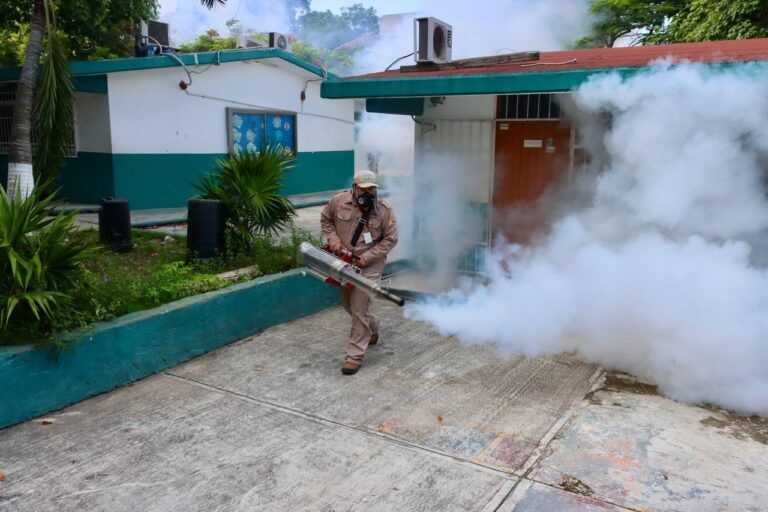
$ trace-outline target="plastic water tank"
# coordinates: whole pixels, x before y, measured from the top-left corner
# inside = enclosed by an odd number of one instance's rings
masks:
[[[133,248],[131,233],[131,228],[130,209],[128,200],[108,198],[100,201],[101,207],[99,211],[99,234],[100,242],[106,245],[113,251],[121,253],[130,252]]]
[[[188,204],[188,222],[187,229],[188,259],[208,259],[223,255],[225,251],[225,209],[222,201],[206,199],[189,199]]]

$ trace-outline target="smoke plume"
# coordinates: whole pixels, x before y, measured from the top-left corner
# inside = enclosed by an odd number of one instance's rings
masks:
[[[504,350],[537,357],[572,350],[588,361],[631,373],[656,384],[668,396],[688,403],[710,403],[747,413],[768,414],[768,274],[758,249],[768,230],[765,176],[768,147],[768,68],[757,66],[717,70],[697,65],[672,66],[662,63],[648,72],[625,80],[614,74],[588,82],[575,93],[573,119],[580,119],[579,132],[593,135],[581,141],[603,164],[575,183],[590,184],[587,206],[575,207],[553,221],[550,233],[528,248],[497,243],[489,264],[488,285],[464,288],[411,307],[406,314],[470,342],[494,341]]]

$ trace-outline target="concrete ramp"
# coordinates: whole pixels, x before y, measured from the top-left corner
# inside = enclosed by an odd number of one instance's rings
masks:
[[[343,342],[348,326],[346,312],[338,308],[271,329],[259,336],[195,360],[172,371],[173,375],[356,428],[377,432],[427,450],[469,461],[508,473],[520,472],[541,441],[570,407],[588,392],[598,368],[566,355],[549,358],[526,359],[518,355],[502,356],[491,346],[463,345],[453,337],[440,336],[424,323],[403,320],[400,308],[377,302],[377,309],[382,318],[381,342],[368,350],[362,370],[351,378],[339,373],[343,355]]]
[[[567,356],[526,360],[518,356],[500,356],[491,346],[464,346],[453,338],[436,335],[428,325],[402,319],[402,310],[384,303],[376,303],[383,318],[380,344],[370,349],[361,372],[351,377],[340,374],[348,317],[339,307],[279,326],[155,376],[38,419],[0,431],[0,470],[7,478],[0,483],[0,509],[12,511],[111,510],[115,511],[228,510],[494,510],[502,503],[540,452],[539,446],[561,427],[570,408],[589,390],[597,369]]]

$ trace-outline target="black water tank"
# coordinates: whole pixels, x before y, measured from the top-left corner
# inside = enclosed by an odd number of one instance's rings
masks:
[[[101,207],[99,211],[99,234],[100,242],[106,245],[113,251],[121,253],[130,252],[133,247],[131,233],[131,226],[129,202],[124,199],[118,199],[108,198],[100,201]]]
[[[188,220],[187,231],[188,259],[208,259],[223,255],[225,251],[225,209],[222,201],[206,199],[189,199],[188,204]]]

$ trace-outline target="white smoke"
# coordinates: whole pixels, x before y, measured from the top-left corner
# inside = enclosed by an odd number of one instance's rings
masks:
[[[588,11],[588,0],[495,0],[483,2],[481,6],[471,2],[456,0],[445,1],[426,0],[412,4],[415,12],[404,14],[398,23],[387,24],[378,40],[355,56],[357,73],[382,71],[396,59],[413,51],[413,18],[431,15],[453,26],[453,40],[452,57],[458,59],[522,51],[544,51],[564,49],[589,33],[592,21]],[[414,63],[410,56],[392,67],[396,69],[401,65]]]
[[[191,41],[208,30],[213,29],[217,30],[219,34],[226,37],[229,33],[226,22],[233,18],[239,20],[242,26],[256,32],[266,32],[270,31],[289,32],[290,22],[290,15],[285,0],[248,0],[230,1],[223,5],[218,5],[211,9],[207,9],[197,0],[160,0],[159,19],[170,24],[172,44],[177,45]]]
[[[414,153],[414,124],[407,116],[367,114],[357,123],[361,135],[355,150],[358,155],[378,155],[383,163],[379,170],[385,177],[391,198],[399,198],[401,241],[394,258],[408,258],[419,263],[431,288],[440,288],[454,281],[456,262],[473,242],[473,235],[483,228],[478,219],[464,210],[465,192],[476,187],[476,179],[463,168],[469,163],[459,158],[465,151],[421,151],[417,174],[420,184],[402,178],[413,171],[413,159],[403,157]],[[453,0],[449,1],[424,0],[413,4],[414,12],[388,17],[381,22],[379,37],[355,54],[355,74],[382,71],[391,64],[393,69],[414,64],[413,56],[394,63],[397,59],[413,51],[413,19],[422,16],[434,16],[453,26],[453,58],[458,59],[527,50],[554,50],[569,46],[589,32],[591,22],[587,0],[557,0],[544,2],[536,0],[483,1],[482,9],[470,2]],[[411,244],[411,234],[415,232],[414,217],[420,220],[418,244]],[[397,181],[387,179],[387,175],[393,173],[401,178]],[[422,190],[415,198],[413,191]],[[441,210],[441,215],[429,214]]]
[[[473,342],[494,341],[507,350],[534,356],[573,351],[590,361],[631,373],[659,385],[661,392],[688,403],[711,403],[746,413],[768,414],[768,271],[755,263],[754,244],[746,241],[764,239],[768,223],[765,176],[768,147],[768,68],[756,66],[718,71],[695,65],[661,65],[645,74],[624,80],[613,75],[586,83],[573,96],[581,118],[592,118],[592,125],[579,128],[593,133],[606,112],[612,115],[600,147],[587,148],[596,154],[604,153],[605,165],[593,181],[591,203],[555,220],[550,234],[531,248],[499,245],[491,259],[488,285],[464,289],[408,309],[408,316],[433,323],[439,330]]]

